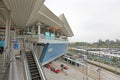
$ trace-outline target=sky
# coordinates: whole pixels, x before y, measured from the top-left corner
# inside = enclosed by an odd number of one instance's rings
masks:
[[[70,38],[69,37],[70,42],[80,41],[81,42],[95,42],[99,40],[100,39],[104,40],[109,39],[111,40],[120,39],[120,0],[46,0],[45,3],[46,6],[54,13],[58,16],[63,13],[64,13],[72,30],[74,34],[74,36]]]

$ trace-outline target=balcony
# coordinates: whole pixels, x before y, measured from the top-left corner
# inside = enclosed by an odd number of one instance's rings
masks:
[[[34,42],[41,43],[68,43],[67,37],[65,36],[47,36],[43,34],[39,34],[41,35],[26,35],[18,36],[18,38],[23,38],[23,37],[27,40]]]

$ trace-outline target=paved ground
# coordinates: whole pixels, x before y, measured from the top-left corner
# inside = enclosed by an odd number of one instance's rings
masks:
[[[100,69],[102,70],[98,71],[99,68],[93,65],[89,64],[88,63],[89,68],[88,73],[89,71],[89,75],[95,78],[97,79],[95,80],[100,80],[98,79],[103,80],[120,80],[120,75],[116,75],[116,74],[108,71],[104,69]],[[99,75],[100,73],[100,77]]]
[[[78,70],[73,67],[70,67],[68,70],[60,72],[61,73],[57,73],[57,74],[51,71],[49,70],[51,69],[49,69],[45,67],[44,66],[44,70],[47,78],[49,80],[87,80],[85,79],[86,77],[86,76]],[[54,64],[53,65],[58,68],[59,68],[58,64],[59,65],[64,62],[59,61],[56,61],[52,63]],[[93,79],[89,77],[88,80],[95,80]],[[70,66],[68,64],[64,63],[64,64]]]
[[[65,71],[63,71],[57,74],[51,71],[47,68],[43,67],[43,68],[45,72],[45,74],[48,80],[120,80],[120,75],[115,75],[117,74],[108,71],[104,69],[101,69],[99,73],[98,69],[100,68],[93,65],[89,64],[86,65],[88,66],[86,71],[86,67],[78,67],[68,63],[68,62],[63,61],[65,60],[58,60],[53,62],[53,66],[57,67],[55,68],[60,68],[60,64],[64,64],[70,67],[69,68],[69,69]],[[18,58],[17,63],[19,74],[19,76],[20,80],[24,80],[23,75],[24,75],[22,69],[23,66],[20,60]],[[2,57],[0,54],[0,59],[2,59]],[[86,74],[88,77],[87,79]],[[0,76],[2,75],[1,73]],[[87,71],[87,74],[86,73]]]
[[[66,74],[64,70],[64,72],[57,73],[57,74],[51,71],[47,68],[44,67],[44,69],[46,76],[48,79],[49,80],[120,80],[120,75],[117,75],[106,70],[102,69],[101,68],[100,73],[98,69],[100,68],[93,65],[89,64],[86,65],[88,66],[86,71],[86,67],[81,67],[83,66],[79,67],[75,66],[70,64],[69,63],[62,60],[63,61],[59,60],[56,60],[58,61],[54,61],[53,64],[55,67],[59,68],[59,66],[61,63],[69,66],[70,68],[71,69],[67,70],[66,69],[67,75],[64,74]],[[86,74],[88,77],[88,79],[86,79]],[[87,71],[87,75],[86,73]]]
[[[113,65],[113,66],[102,63],[100,63],[96,61],[94,61],[88,60],[89,63],[95,64],[104,68],[106,68],[111,71],[114,72],[119,73],[120,75],[120,68],[116,67],[118,66]]]

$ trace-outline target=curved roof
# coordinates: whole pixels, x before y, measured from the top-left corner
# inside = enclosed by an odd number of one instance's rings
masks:
[[[63,22],[52,12],[44,5],[40,8],[39,13],[39,20],[44,23],[49,24],[49,26],[57,27],[60,26],[58,27],[63,27]],[[42,19],[41,20],[41,18],[42,18]]]
[[[8,9],[11,11],[11,16],[15,24],[20,27],[24,27],[27,26],[28,23],[30,19],[34,17],[42,5],[44,1],[45,0],[3,0]]]
[[[63,30],[65,34],[67,34],[68,37],[72,37],[74,35],[66,19],[64,15],[65,14],[61,14],[59,17],[64,24],[64,27],[62,27],[62,31]]]
[[[5,5],[6,5],[6,6],[11,12],[11,17],[13,21],[17,27],[22,28],[29,26],[31,26],[39,22],[44,23],[46,25],[54,27],[60,27],[62,29],[66,36],[70,37],[73,36],[72,30],[71,29],[64,15],[63,14],[59,17],[61,18],[59,18],[52,12],[43,4],[45,0],[3,0]],[[4,20],[4,17],[3,18]]]

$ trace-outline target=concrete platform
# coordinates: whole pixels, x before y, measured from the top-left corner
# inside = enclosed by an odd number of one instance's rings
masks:
[[[117,74],[120,75],[120,68],[119,68],[116,66],[112,66],[102,63],[98,63],[100,62],[88,60],[87,62],[95,65],[105,69]]]
[[[52,64],[57,68],[59,68],[60,64],[63,64],[68,66],[70,68],[67,70],[65,70],[59,73],[55,73],[51,71],[49,71],[51,70],[45,67],[43,68],[46,76],[47,78],[47,80],[87,80],[84,78],[86,78],[85,74],[81,72],[75,68],[59,60],[52,62]],[[89,77],[88,76],[88,80],[95,80],[93,79]]]
[[[87,64],[87,70],[86,69],[85,67],[80,66],[78,67],[74,65],[70,64],[67,62],[63,60],[57,60],[52,62],[53,66],[57,67],[55,68],[59,68],[59,67],[61,63],[66,65],[69,66],[69,69],[56,74],[57,73],[55,73],[51,71],[49,71],[51,70],[45,67],[43,68],[46,76],[47,78],[47,80],[120,80],[120,75],[116,75],[116,74],[106,70],[102,68],[101,67],[101,71],[99,73],[98,71],[99,67],[95,66],[96,65]],[[86,70],[87,72],[87,74],[86,74]],[[88,76],[86,78],[86,75]]]

